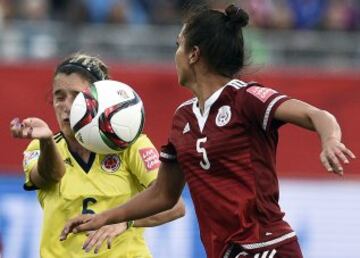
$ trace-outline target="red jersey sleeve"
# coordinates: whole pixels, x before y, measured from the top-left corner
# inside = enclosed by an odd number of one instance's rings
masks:
[[[279,106],[282,103],[291,98],[274,90],[270,88],[264,87],[260,85],[250,85],[244,89],[243,94],[241,97],[241,110],[246,118],[252,123],[256,123],[257,126],[261,127],[264,131],[268,131],[269,129],[273,127],[277,128],[283,124],[283,122],[274,119],[274,115],[275,111]]]

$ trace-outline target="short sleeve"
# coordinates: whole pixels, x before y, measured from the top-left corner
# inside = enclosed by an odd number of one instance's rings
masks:
[[[160,163],[159,156],[158,152],[150,140],[146,135],[141,135],[129,148],[127,153],[128,157],[128,163],[129,169],[133,175],[137,178],[140,183],[146,187],[152,182],[156,179],[158,170]]]
[[[40,155],[40,147],[39,140],[32,140],[26,149],[23,154],[23,167],[25,175],[24,189],[27,190],[36,190],[37,188],[38,187],[34,186],[30,180],[30,173],[31,171],[37,163],[38,160]]]
[[[269,131],[273,126],[279,127],[282,123],[279,121],[274,121],[274,114],[279,105],[289,99],[289,97],[274,90],[270,88],[263,87],[259,85],[254,85],[246,88],[242,97],[241,105],[241,109],[244,115],[252,122],[254,122],[259,126],[265,131]]]

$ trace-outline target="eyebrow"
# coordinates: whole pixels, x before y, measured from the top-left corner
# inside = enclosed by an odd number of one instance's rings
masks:
[[[58,89],[54,92],[53,93],[54,95],[58,95],[63,93],[63,90],[62,89]]]
[[[58,89],[52,93],[55,95],[65,94],[65,90],[63,89]],[[78,93],[81,91],[79,90],[69,90],[70,93]]]

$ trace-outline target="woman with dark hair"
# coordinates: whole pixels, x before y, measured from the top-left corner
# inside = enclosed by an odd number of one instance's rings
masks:
[[[134,258],[139,257],[148,258],[152,257],[143,237],[144,228],[159,225],[185,215],[182,199],[170,210],[139,220],[128,220],[114,225],[106,226],[95,232],[88,232],[89,237],[99,237],[98,241],[84,250],[79,247],[87,240],[86,233],[64,242],[58,241],[58,235],[67,220],[79,214],[94,214],[124,203],[135,195],[151,185],[155,181],[160,163],[157,151],[148,137],[144,133],[131,145],[123,151],[115,154],[104,155],[91,152],[80,145],[77,141],[69,123],[70,109],[75,97],[79,92],[88,88],[91,83],[109,78],[107,66],[99,58],[82,54],[75,54],[70,56],[58,65],[53,76],[52,94],[54,111],[60,129],[59,133],[54,134],[46,122],[39,118],[30,117],[21,121],[17,118],[11,122],[10,127],[11,132],[15,138],[33,139],[24,153],[23,163],[25,174],[24,190],[37,190],[38,198],[44,212],[40,256],[46,258],[72,257],[127,258]],[[87,254],[93,247],[95,254]],[[107,242],[107,248],[102,246],[103,242]]]
[[[341,142],[341,130],[335,118],[327,112],[263,86],[257,83],[247,83],[234,78],[244,65],[244,45],[242,28],[247,25],[249,17],[244,10],[231,5],[223,12],[215,10],[200,10],[188,16],[177,39],[177,48],[175,59],[179,83],[193,92],[194,98],[181,104],[175,112],[168,143],[162,147],[160,155],[161,165],[159,169],[159,176],[155,184],[126,204],[97,215],[84,215],[71,220],[64,228],[61,238],[65,238],[70,233],[76,233],[88,230],[94,230],[104,225],[143,217],[171,207],[177,202],[186,181],[188,183],[199,223],[202,239],[208,258],[262,257],[301,258],[302,254],[294,231],[283,219],[284,215],[279,206],[279,189],[275,166],[278,135],[278,128],[287,122],[317,132],[321,141],[322,150],[320,156],[320,160],[327,171],[342,175],[343,171],[342,163],[349,163],[349,158],[355,158],[354,154]]]

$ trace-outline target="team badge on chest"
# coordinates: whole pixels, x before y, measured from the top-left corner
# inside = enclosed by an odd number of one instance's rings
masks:
[[[105,171],[111,173],[113,173],[119,169],[120,165],[120,159],[118,155],[114,154],[110,154],[105,156],[101,163],[101,168]]]
[[[229,123],[229,122],[231,118],[231,107],[226,105],[219,108],[218,113],[216,117],[216,124],[218,127],[222,127]]]

